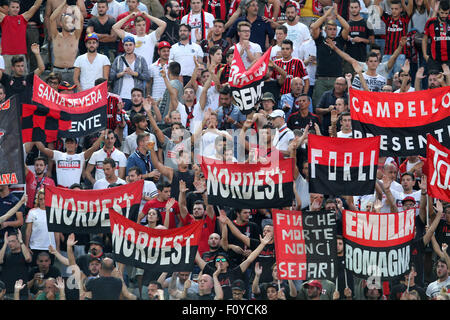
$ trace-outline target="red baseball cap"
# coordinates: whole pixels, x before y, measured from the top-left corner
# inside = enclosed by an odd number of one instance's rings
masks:
[[[304,287],[307,288],[310,286],[312,287],[316,287],[319,288],[320,291],[322,291],[322,285],[320,281],[316,280],[312,280],[311,282],[307,283],[304,284]]]
[[[160,43],[159,41],[158,48],[159,49],[164,48],[166,47],[171,48],[170,42],[169,44],[167,41],[161,41]]]
[[[404,203],[404,202],[408,201],[412,201],[415,205],[416,201],[412,196],[408,196],[404,198],[401,202],[403,205]]]

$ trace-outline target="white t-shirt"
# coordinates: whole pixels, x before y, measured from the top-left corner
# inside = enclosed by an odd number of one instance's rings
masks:
[[[131,101],[131,91],[134,87],[134,80],[132,76],[128,74],[124,74],[123,78],[122,87],[120,93],[120,97],[124,99],[130,99]],[[131,70],[134,70],[135,62],[134,60],[131,64],[129,64]],[[126,69],[126,65],[124,63],[122,71]]]
[[[410,86],[410,87],[407,92],[414,92],[415,90],[415,88],[414,88]],[[400,93],[400,89],[396,89],[398,90],[394,91],[394,93]]]
[[[386,78],[378,74],[375,75],[377,76],[371,76],[364,72],[363,75],[368,87],[370,91],[375,92],[381,92],[384,85],[386,85]],[[356,74],[352,83],[352,87],[356,89],[361,90],[363,89],[361,84],[360,79],[358,74]]]
[[[201,138],[201,142],[200,147],[199,154],[205,157],[213,157],[216,152],[215,147],[215,140],[219,135],[218,133],[209,131],[205,133],[204,133]],[[222,130],[218,130],[218,132],[224,133],[228,135],[226,131]]]
[[[305,180],[301,174],[299,174],[299,175],[295,181],[295,187],[301,201],[301,208],[309,208],[310,202],[309,185],[307,181]]]
[[[317,50],[314,39],[309,39],[304,42],[299,46],[297,50],[294,50],[293,55],[294,58],[298,58],[304,62],[310,56],[317,57]],[[312,87],[315,83],[315,79],[317,66],[317,63],[311,64],[313,63],[309,63],[307,66],[305,63],[306,69],[307,73],[308,72],[310,84]]]
[[[81,91],[89,89],[95,86],[95,80],[103,77],[103,67],[111,64],[109,59],[105,55],[97,53],[95,58],[91,64],[88,59],[87,53],[77,57],[74,63],[74,67],[79,68],[80,70],[80,79]]]
[[[148,197],[152,198],[158,195],[157,187],[153,181],[146,181],[145,179],[144,183],[143,190],[143,195],[140,206],[139,211],[140,212],[143,208],[145,204],[148,200],[145,200],[144,197]]]
[[[340,132],[337,132],[337,137],[340,138],[352,138],[352,132],[348,133],[343,133],[342,131],[338,131]]]
[[[280,133],[280,129],[278,130],[277,131],[273,141],[273,146],[277,148],[278,150],[283,151],[287,151],[288,149],[289,143],[293,138],[294,140],[295,136],[292,130],[286,127],[283,131],[283,132]]]
[[[29,244],[30,249],[41,250],[48,250],[49,245],[52,245],[56,249],[56,245],[54,233],[48,231],[46,211],[39,208],[35,208],[30,210],[28,214],[26,219],[26,223],[32,223],[32,231]]]
[[[96,181],[93,187],[94,190],[103,189],[107,189],[110,184],[105,178],[103,178],[101,179]],[[118,177],[117,176],[116,184],[120,184],[125,185],[126,183],[126,182]]]
[[[249,41],[250,47],[250,51],[253,55],[257,53],[258,53],[262,54],[262,50],[259,44],[255,43]],[[246,51],[245,50],[241,56],[243,63],[246,69],[250,68],[248,67],[254,62],[248,60],[248,56]],[[242,48],[241,44],[237,42],[236,46],[238,51],[240,52]]]
[[[203,119],[203,112],[201,109],[199,102],[197,102],[193,107],[193,117],[190,121],[190,126],[189,131],[193,134],[198,125],[201,125],[201,123]],[[178,103],[177,109],[180,113],[181,119],[181,123],[186,127],[187,120],[188,116],[185,105]]]
[[[94,165],[96,169],[95,176],[95,180],[97,181],[101,179],[105,178],[103,170],[103,161],[108,155],[103,148],[93,153],[88,163]],[[122,167],[125,168],[127,161],[126,157],[123,152],[115,148],[114,149],[110,156],[116,163],[115,173],[117,177],[120,174],[118,169]]]
[[[123,153],[126,154],[130,155],[136,150],[137,146],[136,140],[137,136],[136,132],[134,132],[134,133],[126,137],[123,146]],[[156,138],[154,134],[150,133],[150,141],[154,141],[155,143],[155,148],[154,146],[155,151],[158,151]]]
[[[5,67],[5,62],[3,56],[0,55],[0,69],[3,69],[4,71]]]
[[[108,2],[108,9],[106,13],[108,15],[109,15],[115,19],[117,19],[117,17],[121,12],[122,5],[118,2],[115,0],[110,1],[112,2]],[[97,16],[98,15],[97,4],[96,2],[93,7],[91,13],[93,16]]]
[[[379,75],[383,76],[384,78],[388,78],[388,75],[391,69],[388,69],[388,61],[384,62],[381,62],[378,66],[376,70],[376,73]],[[365,73],[368,69],[368,67],[366,63],[364,62],[358,62],[359,64],[362,68]]]
[[[84,152],[77,154],[69,155],[69,154],[54,150],[53,153],[54,154],[53,159],[55,161],[57,178],[58,185],[69,188],[72,184],[79,183],[81,178],[85,162]]]
[[[151,96],[156,100],[162,99],[163,96],[166,89],[165,83],[160,73],[161,67],[161,65],[158,58],[158,61],[157,61],[149,66],[149,70],[150,76],[153,80],[152,85],[152,89]],[[168,65],[168,64],[163,65],[167,75]],[[172,62],[170,61],[170,59],[168,63]]]
[[[135,49],[134,53],[143,57],[144,57],[148,67],[152,65],[153,61],[155,47],[158,42],[156,31],[152,31],[152,32],[142,37],[137,37],[139,36],[126,32],[125,31],[125,36],[130,36],[134,38],[135,42]]]
[[[414,191],[410,194],[405,194],[403,191],[401,192],[396,191],[391,189],[391,192],[396,202],[396,205],[400,212],[401,210],[402,212],[402,205],[401,201],[406,197],[412,197],[414,198],[416,202],[415,206],[416,210],[416,217],[419,213],[421,193],[420,189],[419,191]]]
[[[293,26],[288,25],[288,23],[284,23],[283,25],[287,27],[288,30],[286,39],[290,40],[294,43],[294,48],[298,48],[303,42],[311,38],[310,32],[308,27],[304,24],[300,22]]]
[[[181,67],[180,76],[191,76],[193,72],[195,67],[194,58],[195,57],[203,58],[204,54],[203,51],[199,45],[193,42],[184,45],[178,42],[179,43],[174,44],[170,50],[169,60],[174,61],[179,63]]]
[[[195,14],[190,13],[187,15],[183,16],[181,20],[181,24],[187,24],[191,26],[191,39],[194,43],[195,42],[197,41],[195,33],[196,29],[200,29],[201,32],[201,26],[202,28],[201,19],[201,13]],[[208,12],[204,12],[205,16],[205,27],[206,33],[204,36],[205,40],[209,31],[213,26],[213,21],[215,20],[214,16],[210,13]]]
[[[270,55],[270,60],[274,61],[274,60],[278,59],[277,56],[278,53],[280,52],[281,55],[281,47],[277,45],[276,45],[272,47]]]
[[[445,291],[449,292],[450,288],[450,277],[449,277],[444,281],[442,282],[438,282],[437,280],[429,284],[426,290],[426,294],[428,297],[433,298],[437,296],[440,292],[443,287],[444,287],[448,290]]]

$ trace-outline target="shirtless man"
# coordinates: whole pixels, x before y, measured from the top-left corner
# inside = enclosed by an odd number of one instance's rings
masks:
[[[50,17],[61,4],[67,2],[64,0],[47,0],[45,9],[44,20],[44,25],[46,30],[50,30]],[[81,12],[83,17],[85,18],[87,17],[87,13],[84,1],[82,0],[78,0],[76,1],[77,5],[76,5],[80,10]],[[61,27],[61,22],[57,20],[57,27]],[[52,35],[48,34],[48,40],[51,41],[51,36]],[[71,10],[69,9],[67,13],[70,13]],[[66,10],[63,11],[66,12]]]
[[[74,5],[74,14],[72,15],[66,14],[68,13],[63,14],[63,10],[66,9],[66,0],[63,1],[50,17],[50,34],[53,44],[52,48],[54,59],[53,68],[53,72],[57,72],[61,74],[62,80],[73,84],[73,79],[74,67],[73,65],[78,53],[78,43],[82,32],[83,20],[81,13],[78,7]],[[59,21],[62,26],[62,32],[58,32],[57,25]]]

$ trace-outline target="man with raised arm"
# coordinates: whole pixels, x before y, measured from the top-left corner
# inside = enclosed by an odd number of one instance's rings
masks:
[[[73,84],[74,82],[73,76],[74,72],[74,63],[78,53],[78,44],[83,28],[83,18],[79,8],[75,6],[74,14],[63,14],[63,12],[66,7],[66,0],[64,0],[51,15],[49,19],[49,35],[52,41],[52,53],[54,58],[53,71],[61,74],[63,80]],[[62,25],[62,30],[60,33],[57,25]]]

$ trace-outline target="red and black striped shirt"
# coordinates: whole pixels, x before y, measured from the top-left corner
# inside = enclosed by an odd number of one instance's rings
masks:
[[[220,78],[220,83],[223,84],[228,82],[230,71],[231,70],[230,65],[226,64],[221,64],[216,67],[215,72],[217,75],[221,68],[222,70],[223,68]]]
[[[283,61],[283,59],[278,59],[273,62],[288,73],[284,82],[279,95],[290,93],[291,89],[291,82],[292,78],[299,77],[305,80],[309,78],[309,77],[304,64],[300,59],[293,58],[288,61]],[[273,78],[276,79],[281,75],[275,70],[273,72]]]
[[[392,55],[399,45],[401,39],[404,35],[406,38],[408,31],[408,24],[411,18],[406,14],[404,13],[396,20],[390,15],[384,12],[381,18],[384,23],[385,23],[386,27],[385,49],[384,52],[385,55]],[[406,47],[404,47],[401,53],[406,55]]]
[[[118,113],[120,117],[120,113],[118,107],[118,103],[120,102],[119,98],[115,95],[110,93],[108,93],[107,104],[107,129],[115,130],[116,127],[118,122],[117,119]]]
[[[449,61],[450,53],[450,21],[449,17],[445,22],[441,22],[437,17],[427,20],[425,27],[424,32],[431,40],[431,55],[433,60],[440,61]]]
[[[226,0],[204,0],[204,9],[205,11],[210,13],[217,19],[221,19],[225,21],[227,20],[227,17],[230,6],[230,1]]]
[[[179,0],[180,10],[179,20],[181,20],[182,17],[186,15],[190,12],[190,0]]]

